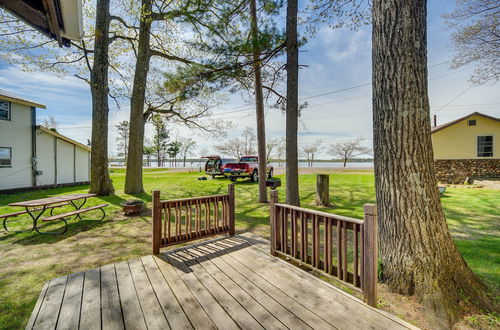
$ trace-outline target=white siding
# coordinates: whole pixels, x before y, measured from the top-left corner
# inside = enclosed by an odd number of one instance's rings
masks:
[[[12,147],[12,168],[0,168],[0,190],[7,189],[27,187],[32,186],[31,142],[32,133],[31,128],[31,107],[11,103],[11,121],[0,120],[0,147]]]
[[[37,139],[36,143],[37,155],[37,170],[44,172],[42,175],[37,176],[37,185],[50,185],[55,183],[55,137],[47,134],[37,130]]]
[[[76,181],[79,182],[89,181],[89,151],[86,150],[77,146],[76,149]]]
[[[71,144],[60,139],[57,139],[57,182],[58,184],[74,182],[74,145]]]

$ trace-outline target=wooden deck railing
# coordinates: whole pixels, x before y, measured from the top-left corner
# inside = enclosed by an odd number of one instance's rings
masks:
[[[235,232],[235,217],[234,184],[228,184],[228,194],[162,201],[160,199],[160,190],[153,191],[153,254],[158,254],[161,247],[177,244],[194,240],[209,236],[219,235],[225,233],[233,236]]]
[[[293,260],[303,266],[318,271],[327,276],[339,280],[363,294],[367,303],[372,306],[376,306],[377,296],[377,217],[376,204],[364,204],[364,211],[365,215],[363,220],[278,203],[278,192],[272,190],[270,204],[271,240],[271,254]]]

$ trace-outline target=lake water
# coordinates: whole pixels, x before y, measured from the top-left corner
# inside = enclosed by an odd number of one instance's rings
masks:
[[[314,162],[312,168],[343,168],[343,163],[341,162]],[[349,162],[346,164],[346,168],[373,168],[374,165],[373,162]],[[191,168],[195,169],[200,167],[204,168],[205,161],[201,162],[196,161],[194,162],[190,162],[186,161],[186,168]],[[280,165],[278,162],[272,162],[271,164],[275,167],[284,167],[286,163],[282,162]],[[120,162],[110,162],[110,166],[124,166],[124,164]],[[308,162],[299,162],[299,167],[302,168],[308,167]],[[156,161],[151,161],[151,167],[157,167]],[[179,162],[177,167],[183,167],[181,162]],[[165,167],[171,167],[168,162]]]
[[[343,162],[313,162],[312,167],[315,168],[342,168],[343,166]],[[373,168],[374,165],[373,162],[349,162],[346,164],[346,168]],[[308,163],[306,162],[299,162],[299,167],[308,167]],[[275,162],[270,163],[275,167],[279,167],[280,163]],[[281,163],[281,167],[285,167],[284,163]]]

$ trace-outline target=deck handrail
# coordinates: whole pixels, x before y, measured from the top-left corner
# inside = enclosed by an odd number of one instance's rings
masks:
[[[376,306],[377,297],[378,256],[377,237],[377,210],[375,204],[364,204],[364,220],[357,219],[280,203],[278,203],[278,191],[271,191],[270,208],[271,242],[270,250],[272,255],[285,258],[341,282],[364,295],[365,301],[372,306]]]
[[[153,233],[152,244],[153,254],[159,254],[160,248],[172,245],[191,241],[206,237],[218,235],[226,233],[232,236],[235,234],[235,205],[234,184],[228,184],[228,194],[223,194],[171,200],[160,200],[160,190],[153,190]]]

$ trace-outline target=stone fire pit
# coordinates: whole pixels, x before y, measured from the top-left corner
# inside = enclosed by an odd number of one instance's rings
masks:
[[[144,205],[144,201],[138,200],[129,200],[119,203],[122,207],[123,211],[125,215],[133,215],[141,213],[143,209]]]

